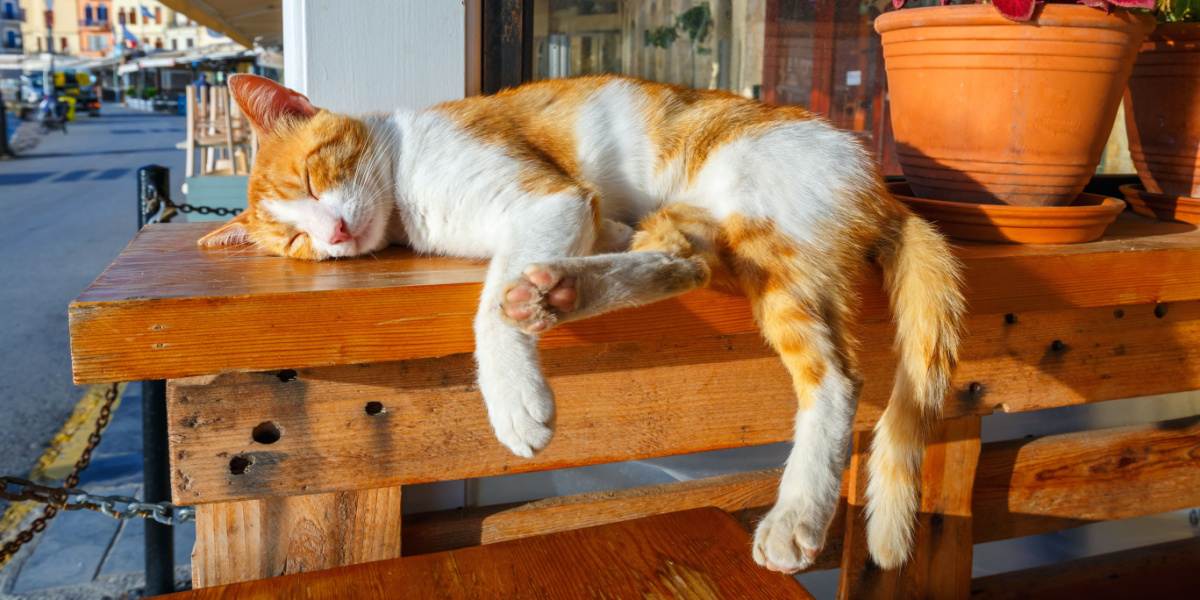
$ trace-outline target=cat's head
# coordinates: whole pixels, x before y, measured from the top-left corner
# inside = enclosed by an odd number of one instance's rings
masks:
[[[248,208],[237,217],[199,240],[201,247],[213,247],[250,243],[272,254],[312,260],[359,255],[377,250],[387,244],[387,221],[392,211],[391,168],[387,145],[379,142],[364,121],[314,107],[306,97],[263,77],[243,74],[231,76],[228,83],[231,93],[257,134],[259,146],[248,182]]]

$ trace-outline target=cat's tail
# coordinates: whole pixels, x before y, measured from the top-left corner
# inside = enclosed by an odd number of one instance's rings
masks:
[[[875,562],[884,569],[898,568],[909,557],[919,500],[920,470],[924,451],[925,433],[930,423],[940,417],[943,400],[950,385],[951,373],[956,361],[965,303],[961,290],[960,265],[939,233],[926,222],[901,207],[893,234],[885,237],[878,254],[897,332],[895,344],[899,360],[890,402],[877,425],[868,463],[869,478],[866,492],[867,536],[870,553]]]

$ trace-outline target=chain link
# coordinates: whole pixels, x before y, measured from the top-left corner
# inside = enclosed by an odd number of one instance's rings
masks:
[[[174,202],[169,197],[161,196],[157,193],[157,189],[150,186],[147,190],[147,197],[143,200],[142,209],[143,214],[147,217],[146,222],[168,223],[177,213],[189,214],[194,213],[202,215],[229,216],[235,216],[241,213],[243,209],[239,208],[213,207]]]
[[[119,385],[114,382],[106,391],[94,428],[81,455],[64,481],[62,487],[52,487],[40,485],[28,480],[8,476],[0,477],[0,498],[11,501],[31,501],[46,504],[41,515],[0,548],[0,567],[4,564],[37,534],[45,530],[48,521],[52,519],[62,510],[93,510],[117,519],[148,518],[167,525],[194,519],[194,509],[187,507],[177,507],[169,503],[146,503],[130,497],[94,495],[76,488],[81,474],[90,463],[94,451],[100,442],[102,433],[111,418],[112,408],[118,397]]]

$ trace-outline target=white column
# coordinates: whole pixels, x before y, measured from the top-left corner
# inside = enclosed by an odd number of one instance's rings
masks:
[[[341,112],[356,113],[391,110],[399,107],[418,108],[442,101],[463,98],[466,85],[466,11],[463,0],[291,0],[283,3],[284,84],[305,94],[318,106]]]

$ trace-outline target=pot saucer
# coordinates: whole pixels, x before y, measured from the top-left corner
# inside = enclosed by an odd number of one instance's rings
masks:
[[[1100,238],[1108,227],[1125,208],[1125,203],[1118,199],[1095,194],[1081,193],[1072,204],[1065,206],[1036,207],[983,204],[937,200],[914,197],[907,183],[892,183],[887,186],[894,196],[921,216],[935,223],[944,234],[960,240],[1028,244],[1068,244],[1088,242]]]
[[[1133,211],[1137,214],[1165,221],[1177,221],[1200,225],[1200,198],[1155,193],[1146,191],[1141,184],[1125,184],[1119,188]]]

